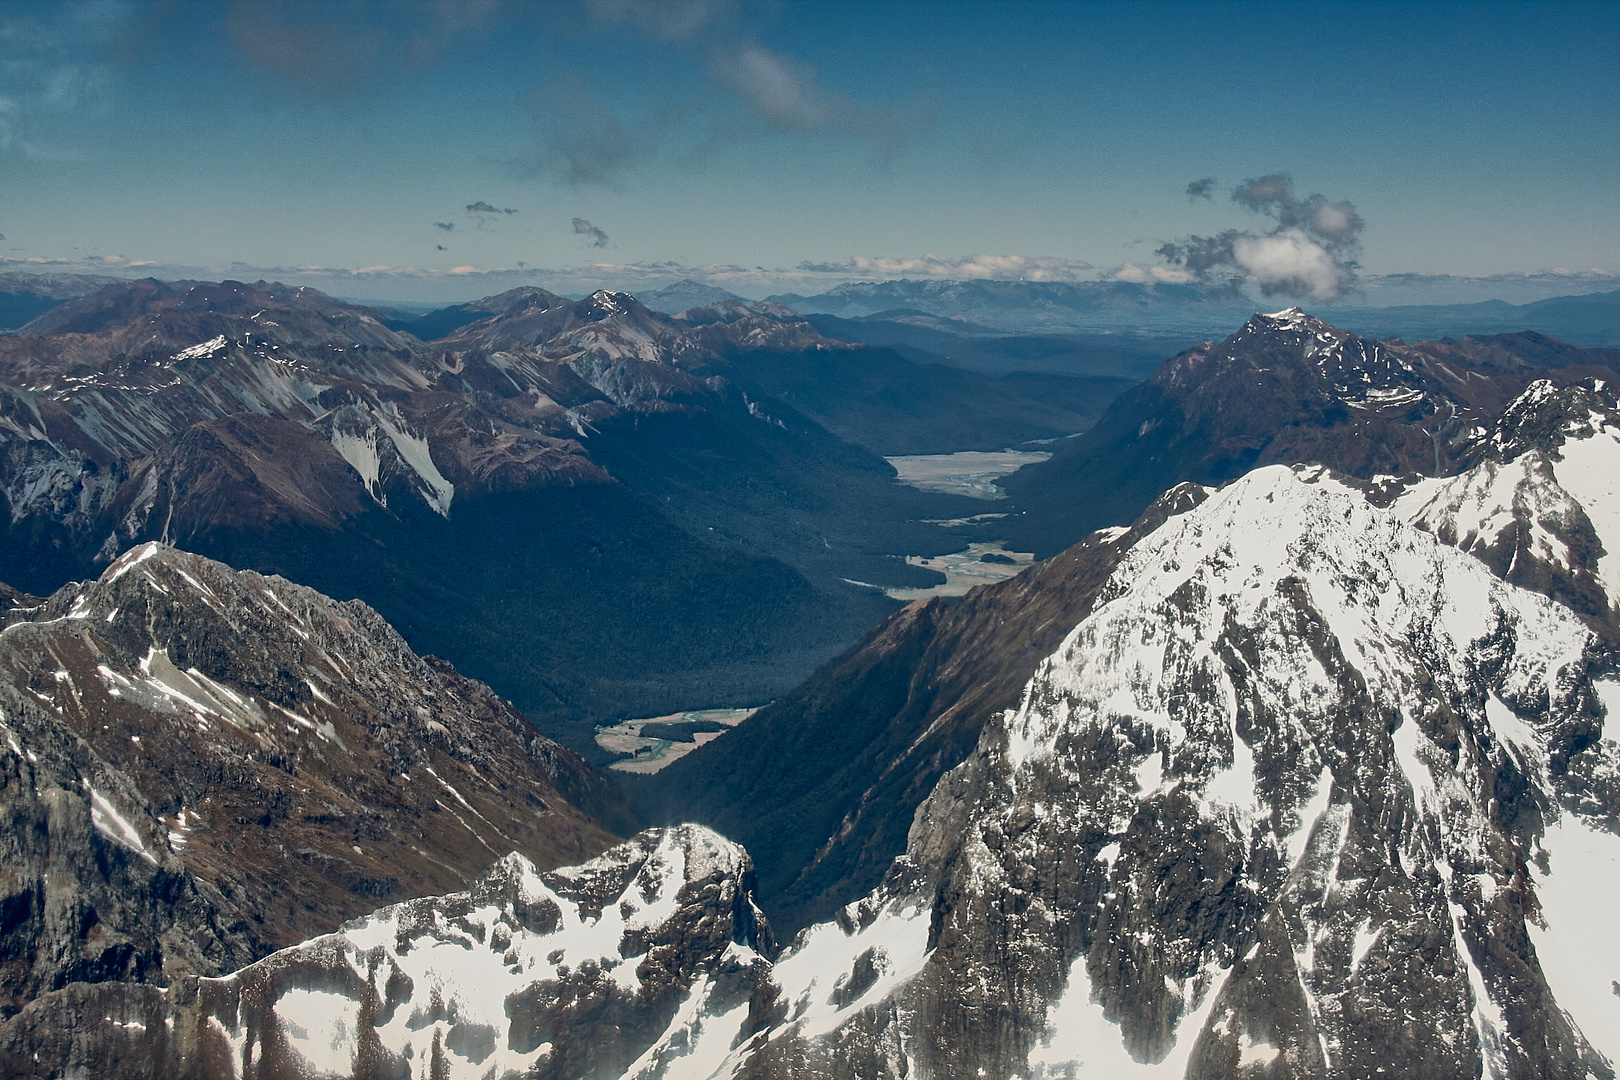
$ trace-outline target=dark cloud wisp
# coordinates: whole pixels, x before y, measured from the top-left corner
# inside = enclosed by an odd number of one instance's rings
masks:
[[[767,47],[749,30],[748,12],[758,6],[736,0],[584,0],[593,24],[605,30],[633,29],[701,62],[709,87],[638,112],[606,104],[599,94],[586,92],[585,79],[578,73],[567,75],[531,96],[530,107],[539,127],[537,149],[512,161],[515,174],[525,178],[547,177],[571,187],[611,186],[655,156],[672,156],[689,165],[702,163],[720,146],[771,131],[805,136],[828,135],[852,137],[870,146],[880,163],[899,151],[915,131],[933,124],[934,106],[922,98],[908,108],[854,98],[825,86],[814,68],[791,54]]]
[[[630,25],[654,37],[669,41],[685,41],[734,14],[738,5],[735,0],[586,0],[586,7],[594,22],[609,27]]]
[[[1354,239],[1364,224],[1354,205],[1348,202],[1332,203],[1322,194],[1314,194],[1303,200],[1296,198],[1293,192],[1291,179],[1285,172],[1248,180],[1233,191],[1232,200],[1251,210],[1275,218],[1281,228],[1300,228],[1329,244]]]
[[[571,220],[574,233],[587,237],[590,247],[604,248],[608,245],[609,237],[603,230],[595,226],[586,219],[576,217]]]
[[[471,214],[503,214],[510,215],[519,212],[514,208],[499,208],[486,201],[480,200],[466,205],[466,211]]]
[[[1205,177],[1188,183],[1185,189],[1185,193],[1190,200],[1204,199],[1208,200],[1212,198],[1212,192],[1217,180],[1213,177]]]
[[[1232,284],[1246,282],[1254,284],[1265,296],[1279,295],[1325,302],[1338,300],[1355,285],[1363,219],[1350,201],[1333,202],[1321,193],[1299,198],[1287,173],[1276,173],[1244,181],[1232,191],[1232,200],[1244,208],[1272,219],[1276,224],[1266,233],[1230,229],[1214,236],[1191,236],[1162,245],[1156,252],[1172,265],[1184,268],[1202,280]],[[1188,187],[1189,197],[1195,197],[1197,181]]]
[[[321,0],[234,0],[226,7],[222,25],[226,39],[248,63],[267,69],[293,87],[325,95],[351,95],[389,71],[408,70],[430,64],[454,41],[482,35],[494,24],[521,12],[522,6],[505,0],[348,0],[342,4]]]
[[[455,223],[451,222],[437,221],[433,223],[435,227],[446,232],[453,231],[455,228]]]

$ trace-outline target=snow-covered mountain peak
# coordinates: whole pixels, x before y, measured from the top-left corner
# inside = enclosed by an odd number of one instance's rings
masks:
[[[1560,808],[1612,805],[1616,744],[1601,740],[1605,665],[1591,629],[1561,604],[1496,580],[1484,566],[1345,487],[1276,467],[1251,473],[1138,543],[1121,562],[1097,606],[1035,674],[1021,707],[985,733],[977,756],[946,777],[919,812],[912,838],[962,836],[933,854],[956,901],[931,964],[959,991],[991,963],[964,944],[972,919],[987,919],[1030,955],[1067,940],[1072,961],[1026,969],[1064,988],[1042,1015],[1046,1034],[1030,1046],[1026,1075],[1114,1076],[1153,1062],[1164,1076],[1231,1076],[1249,1054],[1290,1061],[1294,1076],[1370,1073],[1528,1075],[1530,1061],[1563,1060],[1608,1076],[1598,1050],[1615,1053],[1606,980],[1620,973],[1620,951],[1608,950],[1590,976],[1580,974],[1584,850],[1620,856],[1603,824],[1613,807],[1588,818]],[[1424,1037],[1395,1031],[1368,1005],[1402,994],[1404,1016],[1423,1016]],[[1414,934],[1432,942],[1434,962],[1416,982],[1399,971]],[[1552,992],[1575,1018],[1516,1010],[1513,1001]],[[1563,913],[1538,928],[1530,950],[1524,921],[1538,900]],[[1524,868],[1545,849],[1558,866],[1531,885]],[[1078,869],[1049,878],[1051,865],[1079,841]]]
[[[1166,772],[1147,787],[1184,777],[1207,790],[1247,752],[1227,729],[1242,689],[1223,672],[1238,639],[1255,655],[1246,666],[1263,668],[1286,687],[1271,704],[1298,724],[1338,696],[1338,664],[1357,671],[1372,705],[1389,716],[1413,715],[1407,696],[1415,663],[1463,688],[1478,680],[1468,658],[1498,640],[1536,641],[1535,650],[1498,655],[1496,677],[1513,700],[1548,700],[1555,714],[1578,715],[1582,701],[1562,699],[1557,672],[1579,663],[1592,635],[1571,613],[1539,597],[1510,589],[1494,579],[1486,567],[1352,494],[1304,481],[1289,468],[1271,467],[1251,472],[1137,545],[1115,573],[1109,596],[1040,671],[1010,732],[1009,756],[1014,763],[1059,753],[1075,726],[1122,724],[1142,728],[1147,758],[1163,758]],[[1315,635],[1336,642],[1337,657],[1326,661],[1308,640]],[[1239,799],[1253,797],[1252,775],[1229,779]]]
[[[21,790],[48,790],[56,772],[96,788],[98,831],[123,848],[161,864],[172,856],[206,880],[230,865],[239,907],[254,914],[254,932],[278,946],[330,928],[385,899],[461,887],[498,855],[517,849],[550,867],[601,851],[608,837],[568,801],[601,790],[601,782],[578,757],[544,738],[508,703],[434,658],[418,656],[375,611],[359,601],[339,602],[307,588],[151,541],[123,554],[96,580],[68,585],[33,608],[12,608],[0,640],[0,716],[18,747],[39,757]]]
[[[1552,450],[1572,440],[1584,440],[1606,435],[1611,439],[1620,433],[1620,410],[1613,384],[1603,379],[1592,379],[1562,387],[1544,379],[1536,381],[1505,407],[1491,438],[1491,447],[1505,461],[1533,449]]]
[[[1212,1080],[1269,1062],[1296,1076],[1614,1076],[1620,943],[1591,929],[1619,879],[1620,750],[1603,726],[1620,699],[1610,657],[1582,618],[1549,598],[1498,579],[1484,563],[1322,471],[1269,468],[1254,471],[1145,533],[1114,566],[1094,605],[1036,672],[1019,708],[990,719],[974,752],[933,787],[883,885],[777,953],[751,898],[752,866],[741,848],[697,825],[651,830],[575,868],[540,873],[524,858],[508,857],[465,892],[394,905],[155,1009],[148,1030],[172,1018],[181,1060],[254,1061],[261,1080],[323,1072],[345,1075],[632,1077],[641,1080],[953,1077],[1110,1079],[1135,1073]]]
[[[1276,312],[1268,313],[1256,313],[1258,318],[1262,318],[1280,325],[1298,325],[1310,318],[1299,306],[1292,306]]]
[[[586,309],[583,314],[585,318],[610,318],[616,315],[624,315],[640,305],[631,294],[603,289],[591,294],[588,300]]]
[[[474,1079],[528,1070],[547,1076],[664,1076],[671,1060],[677,1075],[708,1075],[691,1067],[696,1056],[717,1066],[726,1056],[775,950],[750,898],[752,864],[741,848],[700,825],[649,830],[580,866],[545,874],[516,853],[502,859],[466,892],[396,904],[221,980],[205,980],[198,996],[205,1019],[196,1054],[225,1051],[232,1060],[265,1062],[257,1076],[351,1073],[370,1061],[384,1073]]]
[[[1296,306],[1271,313],[1256,313],[1249,321],[1245,329],[1251,332],[1266,331],[1302,332],[1311,334],[1329,332],[1343,336],[1341,331],[1337,331],[1326,322],[1308,314],[1302,309]]]
[[[702,825],[684,824],[644,832],[585,864],[551,872],[552,886],[587,906],[612,900],[624,904],[629,881],[645,904],[672,903],[683,888],[723,879],[741,882],[751,873],[752,863],[745,849]]]

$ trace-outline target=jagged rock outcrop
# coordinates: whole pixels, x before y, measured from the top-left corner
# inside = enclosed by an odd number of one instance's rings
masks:
[[[986,719],[1014,704],[1037,665],[1085,614],[1123,552],[1165,520],[1168,495],[1129,529],[1106,529],[1006,582],[978,588],[960,601],[932,601],[898,612],[844,655],[752,718],[747,726],[665,771],[638,796],[652,812],[700,819],[745,843],[757,861],[766,909],[790,933],[873,886],[901,850],[912,814],[942,774],[968,756]],[[1334,484],[1483,559],[1499,578],[1559,600],[1612,641],[1615,621],[1613,576],[1620,535],[1613,508],[1620,505],[1620,431],[1610,382],[1587,379],[1565,385],[1539,380],[1501,409],[1501,417],[1477,438],[1479,463],[1452,478],[1387,475],[1361,479],[1317,465],[1298,468],[1303,480]],[[1206,489],[1184,483],[1173,493],[1191,505]]]
[[[533,729],[510,704],[435,658],[418,656],[367,606],[149,543],[122,556],[98,580],[71,585],[33,606],[11,608],[0,636],[0,866],[0,1015],[22,1028],[54,1026],[45,1020],[100,994],[74,985],[125,982],[162,987],[183,976],[226,973],[267,952],[332,928],[386,899],[436,894],[462,886],[514,848],[546,868],[592,856],[613,840],[594,815],[620,820],[612,782]]]
[[[1496,583],[1484,568],[1354,497],[1312,488],[1284,469],[1266,469],[1240,481],[1136,547],[1123,561],[1107,598],[1035,676],[1019,711],[987,729],[977,754],[943,781],[914,824],[911,856],[939,869],[937,949],[917,996],[920,1066],[953,1076],[982,1066],[1001,1076],[1078,1061],[1102,1075],[1133,1060],[1174,1064],[1166,1074],[1230,1076],[1242,1065],[1266,1065],[1270,1075],[1479,1075],[1483,1064],[1505,1075],[1610,1074],[1588,1040],[1607,1037],[1590,985],[1556,979],[1583,929],[1563,918],[1538,939],[1537,916],[1588,887],[1572,855],[1560,863],[1554,835],[1607,835],[1589,776],[1613,773],[1615,743],[1602,740],[1602,687],[1614,672],[1579,619],[1546,599]],[[1000,999],[975,984],[1015,960],[1018,990]]]
[[[490,412],[473,396],[441,386],[443,373],[418,339],[386,328],[370,311],[306,289],[270,284],[147,281],[117,284],[59,306],[0,343],[0,435],[12,547],[49,537],[71,558],[103,565],[140,539],[188,538],[251,521],[254,514],[332,529],[358,516],[368,505],[418,503],[447,515],[456,490],[479,491],[498,470],[507,484],[602,483],[609,479],[577,443],[579,418],[543,394],[553,381],[542,377],[516,387],[520,400]],[[571,406],[605,399],[582,385]],[[486,461],[493,447],[508,461],[497,467]]]
[[[966,597],[917,601],[888,619],[858,644],[728,735],[660,772],[652,783],[632,791],[649,818],[701,821],[742,842],[754,857],[773,921],[788,934],[824,918],[881,883],[892,860],[904,851],[913,814],[943,774],[971,754],[988,719],[1015,705],[1036,669],[1092,607],[1125,552],[1171,517],[1207,498],[1207,489],[1187,483],[1167,492],[1129,529],[1106,530],[1013,578],[974,589]]]
[[[1575,614],[1543,597],[1496,581],[1485,566],[1347,492],[1274,468],[1254,473],[1165,524],[1126,553],[1095,606],[1029,683],[1021,706],[990,722],[974,754],[944,777],[919,812],[895,876],[850,929],[891,918],[889,965],[909,976],[884,997],[866,996],[830,1030],[784,1020],[733,1061],[742,1076],[1322,1076],[1613,1076],[1617,952],[1586,923],[1620,860],[1615,824],[1617,747],[1603,726],[1620,699],[1613,658]],[[809,930],[776,964],[782,982],[830,930]],[[810,1006],[840,977],[832,963],[814,987],[791,984]],[[844,985],[860,982],[870,963],[842,969]],[[920,946],[908,952],[905,926],[919,926]]]

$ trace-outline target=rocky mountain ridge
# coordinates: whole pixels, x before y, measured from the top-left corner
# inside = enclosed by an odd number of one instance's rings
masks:
[[[1146,338],[1175,334],[1184,338],[1218,333],[1252,311],[1252,300],[1240,291],[1190,284],[1114,281],[1072,282],[893,279],[843,283],[816,295],[780,294],[768,298],[810,316],[827,315],[846,320],[923,321],[952,335],[970,336],[987,332],[1033,336],[1074,333]],[[1333,306],[1331,320],[1370,338],[1402,337],[1411,340],[1457,335],[1489,335],[1531,330],[1583,346],[1620,347],[1620,294],[1610,291],[1510,302],[1503,300],[1390,304],[1389,297],[1347,297]]]
[[[1130,529],[1106,530],[1008,580],[974,589],[966,597],[916,602],[897,612],[852,648],[718,742],[662,771],[654,783],[632,783],[629,792],[645,819],[697,820],[739,840],[753,854],[772,918],[788,934],[821,919],[881,883],[893,859],[904,851],[912,816],[943,774],[969,756],[989,718],[1014,705],[1038,666],[1091,609],[1125,552],[1164,522],[1207,498],[1208,490],[1188,483],[1168,492]]]
[[[489,314],[436,351],[385,327],[365,309],[284,286],[145,281],[107,288],[54,309],[0,346],[10,467],[6,486],[13,526],[34,517],[59,525],[69,537],[111,520],[116,526],[96,551],[103,564],[160,517],[170,535],[185,536],[212,523],[208,514],[163,504],[159,493],[185,489],[171,475],[186,468],[186,434],[197,425],[215,437],[193,436],[221,450],[229,418],[248,415],[259,445],[297,445],[332,495],[316,502],[299,496],[310,487],[267,468],[252,472],[256,501],[301,522],[330,526],[358,512],[350,472],[370,499],[386,508],[390,494],[447,514],[456,491],[609,481],[578,440],[585,429],[622,410],[677,408],[671,399],[710,400],[721,387],[683,376],[670,362],[702,348],[622,294],[599,293],[581,303],[525,288],[480,303]]]
[[[708,831],[689,828],[646,835],[582,870],[590,900],[565,892],[575,874],[538,875],[514,861],[468,894],[412,901],[215,983],[191,974],[234,965],[255,943],[219,925],[162,990],[98,953],[107,974],[35,999],[0,1038],[6,1060],[117,1064],[123,1075],[501,1075],[503,1069],[561,1076],[1356,1076],[1383,1070],[1433,1076],[1614,1075],[1618,954],[1591,934],[1620,862],[1620,755],[1606,722],[1620,701],[1607,556],[1620,547],[1611,516],[1620,437],[1611,385],[1564,366],[1468,429],[1467,466],[1455,476],[1351,475],[1319,465],[1257,469],[1217,491],[1184,484],[1130,530],[1106,530],[1050,565],[949,607],[921,604],[892,620],[803,694],[812,721],[776,757],[804,756],[853,693],[880,692],[858,731],[881,752],[853,755],[849,774],[762,775],[756,787],[781,820],[827,802],[842,820],[813,823],[826,846],[796,854],[811,906],[873,886],[776,952],[746,854]],[[1337,392],[1380,408],[1398,407],[1362,351],[1345,367],[1307,356]],[[84,832],[127,844],[140,825],[89,794]],[[210,895],[181,892],[170,924],[190,926],[216,908]],[[1522,342],[1500,362],[1510,382],[1533,370]],[[902,853],[874,885],[896,824],[909,825]],[[1395,360],[1382,371],[1397,384],[1414,376]]]
[[[1485,561],[1499,577],[1553,597],[1589,620],[1613,641],[1620,624],[1620,482],[1620,413],[1612,380],[1592,379],[1562,387],[1540,380],[1507,407],[1493,429],[1479,465],[1453,478],[1414,480],[1369,492],[1382,500],[1399,490],[1393,505],[1399,515]]]
[[[877,884],[891,859],[902,852],[913,813],[943,773],[965,759],[994,715],[1017,704],[1021,690],[1070,627],[1086,615],[1122,556],[1167,518],[1207,498],[1207,488],[1183,483],[1164,496],[1130,528],[1108,528],[1011,580],[975,590],[959,602],[937,600],[911,605],[730,736],[630,790],[652,821],[668,816],[703,821],[746,844],[757,862],[767,911],[789,933]],[[1615,418],[1612,383],[1589,380],[1560,387],[1549,381],[1533,383],[1480,439],[1479,464],[1451,478],[1391,477],[1360,479],[1316,465],[1296,467],[1301,476],[1369,502],[1479,558],[1499,577],[1564,603],[1608,643],[1616,639],[1615,587],[1602,576],[1620,545],[1613,477],[1620,476],[1620,425]]]
[[[594,855],[613,840],[597,819],[623,820],[611,782],[534,729],[510,704],[441,661],[416,655],[376,613],[360,602],[339,602],[280,579],[240,571],[153,543],[118,558],[99,580],[69,585],[35,606],[11,608],[0,633],[0,803],[4,803],[0,1010],[8,1019],[25,1009],[52,1011],[51,995],[110,980],[161,986],[183,976],[217,974],[370,910],[381,898],[420,896],[464,885],[513,849],[548,867]]]

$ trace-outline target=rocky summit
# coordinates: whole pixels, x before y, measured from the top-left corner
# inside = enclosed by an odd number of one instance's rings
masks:
[[[1010,580],[977,589],[958,602],[937,599],[912,605],[887,620],[859,644],[721,741],[659,773],[655,788],[634,793],[656,818],[700,820],[745,843],[755,859],[768,912],[788,935],[877,885],[890,861],[903,851],[912,816],[944,772],[966,760],[991,717],[1018,703],[1023,688],[1070,628],[1091,613],[1122,556],[1171,517],[1206,499],[1214,489],[1183,482],[1160,496],[1130,528],[1106,528]],[[1610,381],[1588,379],[1561,387],[1548,380],[1534,382],[1478,437],[1477,463],[1452,477],[1384,474],[1363,478],[1318,464],[1295,466],[1302,480],[1363,498],[1480,559],[1498,577],[1553,598],[1580,616],[1607,643],[1615,639],[1617,617],[1611,553],[1620,549],[1615,477],[1620,475],[1620,430]]]
[[[1500,579],[1489,563],[1319,470],[1266,467],[1170,512],[1122,553],[1084,615],[1037,667],[1017,706],[990,717],[968,757],[944,775],[914,817],[905,849],[877,888],[778,950],[751,897],[752,867],[740,848],[701,828],[654,831],[573,870],[540,872],[509,859],[467,891],[390,907],[224,978],[94,1003],[98,1022],[134,1075],[677,1077],[1471,1077],[1614,1076],[1620,960],[1601,905],[1620,883],[1620,751],[1605,725],[1620,701],[1615,655],[1589,620],[1543,594]],[[1563,459],[1575,434],[1609,439],[1608,422],[1566,414]],[[64,1069],[86,1060],[83,1039],[57,1056]]]

